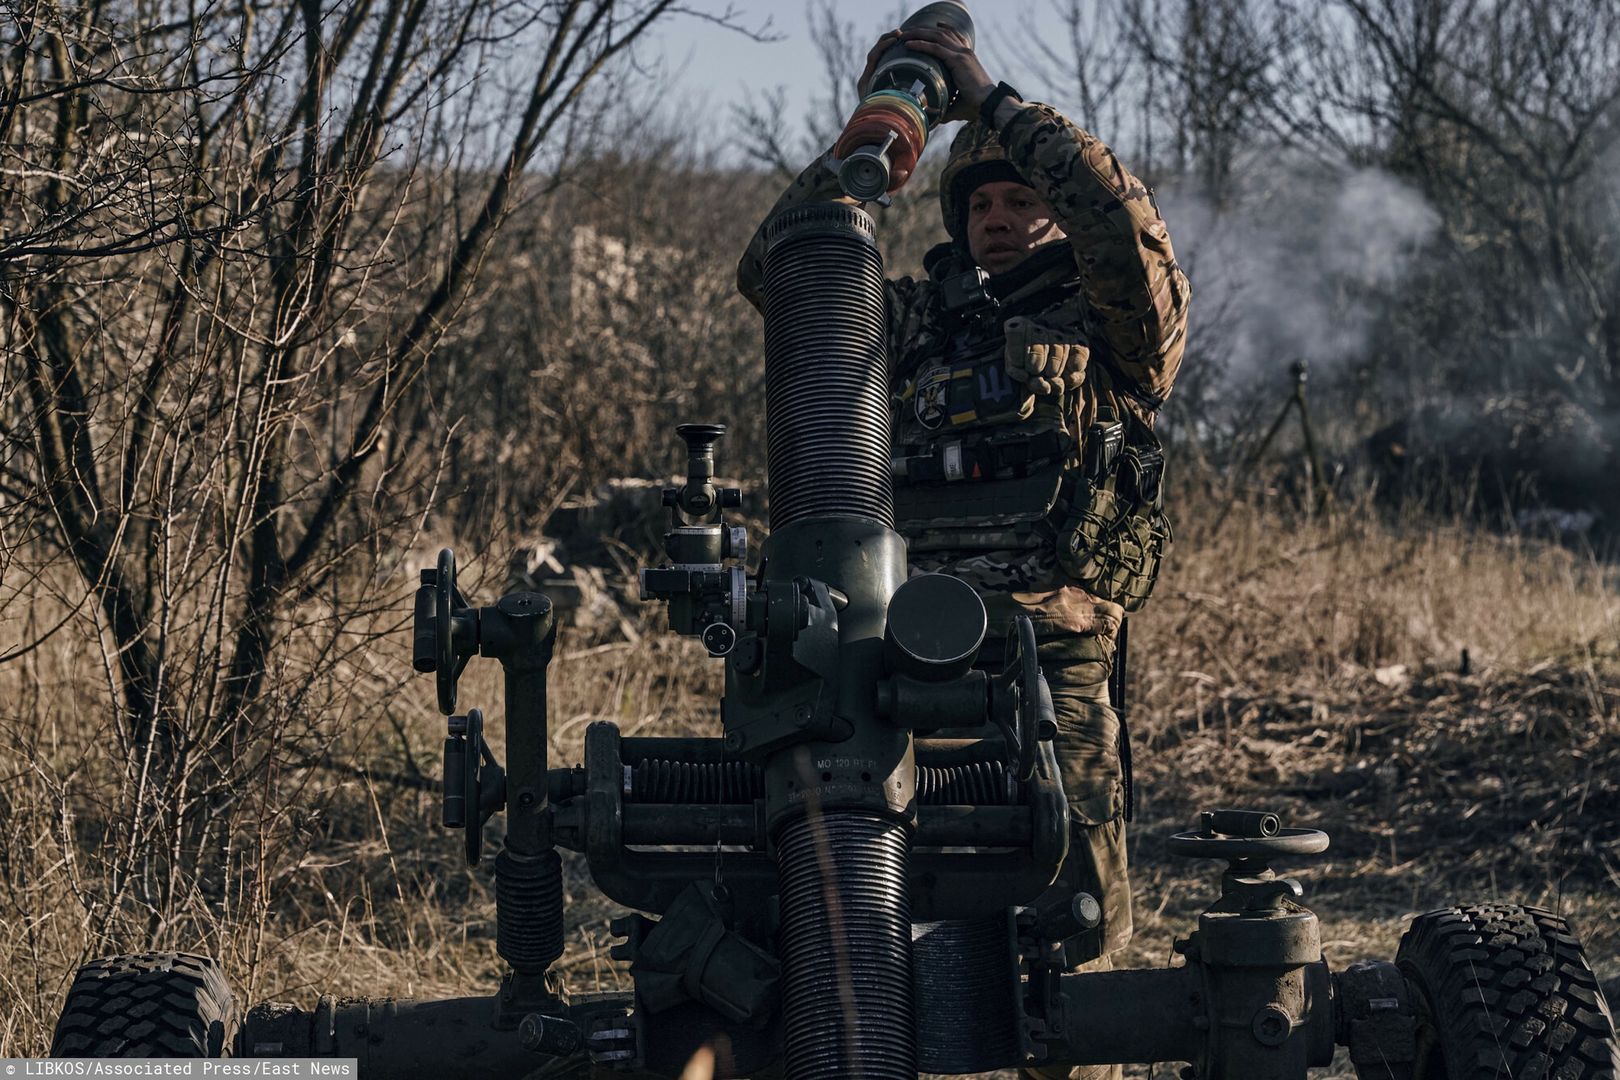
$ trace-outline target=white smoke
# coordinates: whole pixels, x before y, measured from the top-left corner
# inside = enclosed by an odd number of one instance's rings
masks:
[[[1222,207],[1187,183],[1168,185],[1158,196],[1178,257],[1192,281],[1194,347],[1237,379],[1279,372],[1297,357],[1328,367],[1363,355],[1393,290],[1397,289],[1440,224],[1439,214],[1416,191],[1384,171],[1367,168],[1334,168],[1274,159],[1241,171],[1232,198]]]

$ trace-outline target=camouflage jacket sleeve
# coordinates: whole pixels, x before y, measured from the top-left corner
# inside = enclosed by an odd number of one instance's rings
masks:
[[[1093,354],[1146,403],[1156,406],[1169,394],[1183,357],[1190,286],[1175,260],[1168,232],[1150,191],[1122,165],[1109,147],[1049,106],[1032,103],[1019,107],[998,133],[1012,163],[1046,200],[1077,251],[1083,293],[1093,312]]]
[[[757,309],[763,311],[765,225],[778,213],[791,207],[811,202],[840,201],[854,205],[854,200],[841,194],[836,174],[824,165],[832,151],[821,154],[796,177],[775,203],[753,235],[738,265],[737,280],[739,292]]]
[[[818,157],[796,177],[775,203],[752,237],[738,265],[737,282],[739,292],[757,309],[763,312],[765,237],[765,223],[781,211],[802,204],[823,201],[839,201],[856,206],[856,201],[842,194],[836,174],[825,166],[830,150]],[[885,284],[888,360],[891,370],[897,362],[909,334],[914,333],[927,299],[928,283],[901,278],[887,280]]]

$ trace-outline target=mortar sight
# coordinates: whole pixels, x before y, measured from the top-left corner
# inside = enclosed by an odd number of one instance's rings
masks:
[[[717,509],[741,507],[741,490],[734,488],[716,488],[713,484],[715,468],[715,447],[727,432],[724,424],[688,424],[677,425],[676,432],[687,446],[687,481],[680,488],[666,488],[663,496],[664,504],[679,511],[691,523],[711,518]]]
[[[680,424],[676,430],[686,447],[686,483],[663,490],[662,503],[669,509],[670,527],[662,542],[669,561],[667,565],[640,571],[641,599],[667,602],[671,628],[682,635],[699,637],[711,656],[727,656],[734,650],[748,618],[748,591],[745,572],[748,544],[746,528],[726,525],[722,511],[742,505],[741,489],[714,486],[715,448],[726,431],[722,424]]]

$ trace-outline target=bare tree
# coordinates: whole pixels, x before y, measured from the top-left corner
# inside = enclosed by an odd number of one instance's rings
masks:
[[[1620,145],[1620,10],[1568,0],[1417,3],[1413,0],[1339,0],[1340,33],[1319,35],[1329,57],[1354,56],[1355,63],[1324,65],[1321,93],[1345,114],[1360,121],[1392,170],[1416,181],[1446,217],[1454,259],[1490,289],[1468,320],[1492,333],[1502,352],[1490,367],[1519,385],[1564,386],[1578,399],[1608,410],[1620,405],[1620,353],[1616,353],[1616,297],[1620,297],[1620,255],[1612,229],[1593,228],[1590,213],[1613,193],[1610,165]]]
[[[805,102],[790,100],[787,89],[779,86],[761,91],[759,97],[734,105],[732,111],[740,146],[747,157],[771,170],[780,180],[792,179],[809,160],[833,144],[857,104],[855,84],[871,41],[862,39],[854,21],[840,18],[830,0],[813,0],[807,6],[811,42],[822,67],[822,91]],[[803,123],[802,134],[794,134],[796,123]]]
[[[1032,19],[1026,19],[1023,33],[1007,44],[1016,64],[1032,73],[1042,95],[1049,94],[1070,106],[1072,119],[1082,127],[1111,139],[1119,138],[1127,120],[1143,124],[1140,134],[1145,157],[1152,154],[1152,117],[1138,110],[1153,96],[1151,87],[1138,85],[1138,79],[1151,79],[1154,69],[1144,66],[1140,54],[1125,46],[1123,11],[1110,6],[1085,3],[1081,0],[1052,0],[1051,8],[1064,30],[1060,38],[1044,34]]]
[[[1146,68],[1137,91],[1146,95],[1144,136],[1162,122],[1171,133],[1169,168],[1184,176],[1195,176],[1206,196],[1219,207],[1230,200],[1243,154],[1274,133],[1275,118],[1269,107],[1279,94],[1277,60],[1289,51],[1294,25],[1252,0],[1128,0],[1122,10],[1123,44]]]
[[[189,886],[184,856],[220,840],[219,809],[243,797],[254,772],[275,762],[318,690],[341,702],[335,672],[396,618],[368,590],[434,500],[441,433],[419,422],[423,375],[464,309],[496,236],[540,160],[554,167],[588,90],[672,5],[674,0],[454,0],[210,4],[9,2],[0,41],[10,59],[0,102],[0,329],[6,352],[0,384],[0,532],[7,607],[56,596],[35,632],[6,641],[0,661],[24,656],[80,617],[93,620],[101,638],[123,784],[110,820],[124,834],[108,850],[169,853],[158,864],[115,866],[100,913],[115,911],[133,881],[155,920]]]
[[[1571,0],[1350,0],[1303,6],[1285,0],[1129,0],[1115,36],[1082,6],[1067,13],[1071,44],[1042,58],[1056,72],[1073,51],[1079,101],[1103,73],[1137,62],[1141,76],[1125,83],[1125,116],[1139,103],[1146,118],[1131,134],[1144,142],[1170,131],[1171,156],[1155,153],[1158,181],[1209,206],[1217,223],[1236,214],[1252,228],[1292,221],[1287,207],[1311,201],[1310,186],[1370,168],[1417,192],[1441,223],[1395,289],[1379,296],[1382,312],[1355,358],[1340,368],[1365,424],[1403,415],[1428,400],[1512,399],[1515,424],[1546,424],[1557,414],[1582,429],[1612,428],[1617,406],[1616,297],[1620,295],[1620,244],[1612,227],[1613,164],[1620,156],[1620,9]],[[1194,325],[1203,338],[1193,351],[1207,362],[1225,355],[1217,321],[1208,310]],[[1324,250],[1319,280],[1323,297],[1363,285],[1334,278],[1334,252]],[[1329,241],[1306,226],[1287,243],[1308,252]],[[1177,244],[1197,272],[1197,244]],[[1581,452],[1605,453],[1602,439]],[[1331,242],[1355,245],[1353,233]]]

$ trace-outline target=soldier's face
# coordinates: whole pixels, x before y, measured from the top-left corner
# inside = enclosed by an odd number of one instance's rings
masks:
[[[1013,269],[1038,246],[1067,236],[1055,221],[1049,205],[1029,186],[1011,181],[993,181],[981,185],[969,196],[966,228],[970,253],[978,265],[990,273],[997,274]]]

